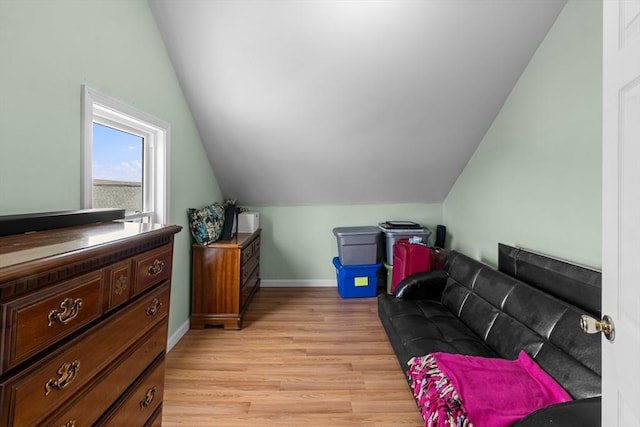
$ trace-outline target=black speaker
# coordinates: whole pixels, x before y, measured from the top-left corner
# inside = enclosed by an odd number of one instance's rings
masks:
[[[225,215],[222,233],[221,234],[220,240],[227,241],[231,240],[234,238],[237,231],[237,217],[239,209],[234,205],[230,204],[225,207]]]
[[[15,234],[21,234],[26,232],[47,230],[52,229],[96,223],[97,222],[109,222],[124,219],[125,215],[125,209],[102,209],[94,208],[69,211],[63,211],[36,213],[21,214],[0,216],[0,236]]]
[[[446,227],[443,225],[437,225],[436,230],[436,235],[435,242],[434,246],[440,248],[444,248],[445,244],[446,234]]]

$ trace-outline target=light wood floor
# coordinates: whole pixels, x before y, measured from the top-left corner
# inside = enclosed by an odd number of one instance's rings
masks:
[[[399,365],[378,318],[376,298],[341,299],[335,288],[261,288],[249,308],[242,331],[227,331],[216,328],[189,331],[167,356],[166,383],[164,398],[163,427],[180,426],[252,426],[332,427],[349,426],[387,427],[406,426],[417,427],[423,424]]]

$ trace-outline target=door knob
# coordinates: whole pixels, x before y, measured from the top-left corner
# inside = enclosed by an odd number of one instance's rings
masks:
[[[587,315],[582,315],[580,321],[580,326],[583,332],[588,334],[592,334],[602,332],[609,341],[613,342],[615,338],[615,327],[612,319],[609,315],[604,315],[601,321],[599,321],[592,317]]]

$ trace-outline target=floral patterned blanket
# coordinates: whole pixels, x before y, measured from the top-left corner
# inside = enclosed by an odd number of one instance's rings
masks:
[[[410,360],[407,374],[426,427],[454,426],[459,427],[507,427],[532,412],[548,405],[571,400],[571,396],[526,353],[522,350],[516,360],[511,360],[442,353],[431,353],[421,357],[415,357]]]

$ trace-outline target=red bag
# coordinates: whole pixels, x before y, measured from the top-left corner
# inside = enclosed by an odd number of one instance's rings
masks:
[[[431,247],[431,270],[440,270],[444,269],[444,267],[449,257],[449,251],[442,248],[436,247]]]
[[[429,271],[431,267],[431,251],[429,247],[425,245],[416,243],[409,243],[409,239],[400,239],[394,244],[393,251],[393,259],[391,289],[392,293],[397,286],[406,276],[420,272]]]

